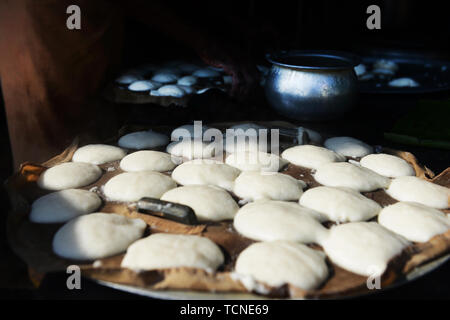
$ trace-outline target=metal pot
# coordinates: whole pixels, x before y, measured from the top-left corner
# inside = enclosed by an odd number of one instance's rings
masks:
[[[346,113],[354,107],[357,97],[357,78],[353,68],[359,63],[359,58],[350,54],[333,51],[284,51],[278,54],[268,55],[268,61],[273,64],[265,82],[265,91],[268,101],[275,110],[286,117],[302,120],[328,120],[336,118]]]

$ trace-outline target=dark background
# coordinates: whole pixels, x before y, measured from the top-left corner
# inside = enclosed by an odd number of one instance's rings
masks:
[[[443,2],[394,0],[388,1],[295,1],[279,0],[268,3],[254,0],[238,1],[164,1],[193,24],[205,29],[223,41],[229,41],[245,49],[253,58],[256,63],[264,63],[264,54],[272,49],[336,49],[364,53],[376,49],[401,49],[420,53],[428,57],[450,58],[450,23]],[[373,144],[381,144],[411,151],[424,163],[437,173],[448,167],[450,163],[449,151],[428,148],[408,147],[394,144],[384,140],[382,133],[421,99],[448,100],[449,92],[436,94],[420,95],[362,95],[357,111],[350,117],[339,122],[309,124],[310,127],[327,131],[333,134],[343,134],[355,136]],[[5,233],[5,220],[8,202],[6,194],[2,190],[0,201],[2,205],[0,224],[0,296],[14,298],[130,298],[134,297],[95,285],[85,280],[82,292],[69,292],[65,288],[65,275],[52,275],[45,280],[40,290],[33,290],[26,276],[26,266],[8,249]],[[195,58],[195,53],[152,29],[133,21],[127,21],[125,46],[122,64],[127,67],[177,58],[187,59]],[[377,295],[372,298],[450,298],[450,267],[448,263],[437,271],[408,285]],[[219,121],[231,118],[245,120],[284,119],[272,112],[262,101],[258,106],[239,107],[240,112],[235,114],[231,108],[228,114],[210,112],[202,119],[206,121]],[[6,120],[2,100],[0,95],[0,180],[4,181],[12,172],[12,167]],[[367,30],[366,25],[366,7],[377,3],[381,9],[382,30]],[[191,120],[198,115],[194,112],[181,121]],[[170,124],[170,117],[162,118]]]
[[[267,2],[253,0],[239,1],[202,1],[191,2],[164,1],[171,6],[192,24],[209,31],[218,38],[238,44],[249,51],[258,62],[264,61],[264,53],[272,49],[286,48],[307,49],[333,49],[363,51],[374,48],[405,49],[448,58],[450,45],[450,21],[442,1],[413,1],[409,0],[379,1],[335,1],[325,0],[305,1],[283,0]],[[128,22],[124,64],[135,65],[157,58],[168,59],[183,56],[195,56],[194,53],[138,23]],[[381,30],[367,30],[366,25],[366,8],[374,3],[380,6],[382,25]],[[157,41],[161,46],[155,49],[153,44]]]

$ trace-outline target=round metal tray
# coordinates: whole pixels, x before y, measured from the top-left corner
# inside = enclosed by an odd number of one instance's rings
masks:
[[[266,300],[270,298],[249,293],[248,294],[240,293],[217,293],[194,291],[157,290],[152,290],[134,286],[120,284],[94,279],[95,282],[101,285],[125,292],[157,299],[176,300]],[[342,299],[346,299],[359,297],[371,294],[375,294],[399,287],[423,276],[433,271],[442,265],[450,259],[450,253],[437,259],[427,263],[414,269],[402,279],[385,288],[378,290],[373,290],[362,294],[342,296]]]

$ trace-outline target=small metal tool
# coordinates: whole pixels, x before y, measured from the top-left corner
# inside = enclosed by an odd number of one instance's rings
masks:
[[[194,225],[198,224],[197,218],[193,210],[188,206],[171,202],[161,200],[154,198],[144,197],[137,202],[137,208],[140,213],[147,214],[163,218],[185,224],[190,225]]]
[[[289,137],[294,139],[294,143],[298,143],[301,142],[301,144],[309,144],[311,141],[308,132],[301,127],[297,128],[278,128],[279,132],[280,135]]]

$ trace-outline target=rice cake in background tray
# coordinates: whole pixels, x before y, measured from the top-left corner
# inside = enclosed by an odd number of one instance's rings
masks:
[[[360,92],[365,93],[378,94],[411,94],[428,93],[444,91],[450,89],[450,62],[431,58],[424,55],[398,51],[381,51],[370,53],[367,55],[362,55],[362,63],[364,67],[359,67],[355,70],[358,76]]]

